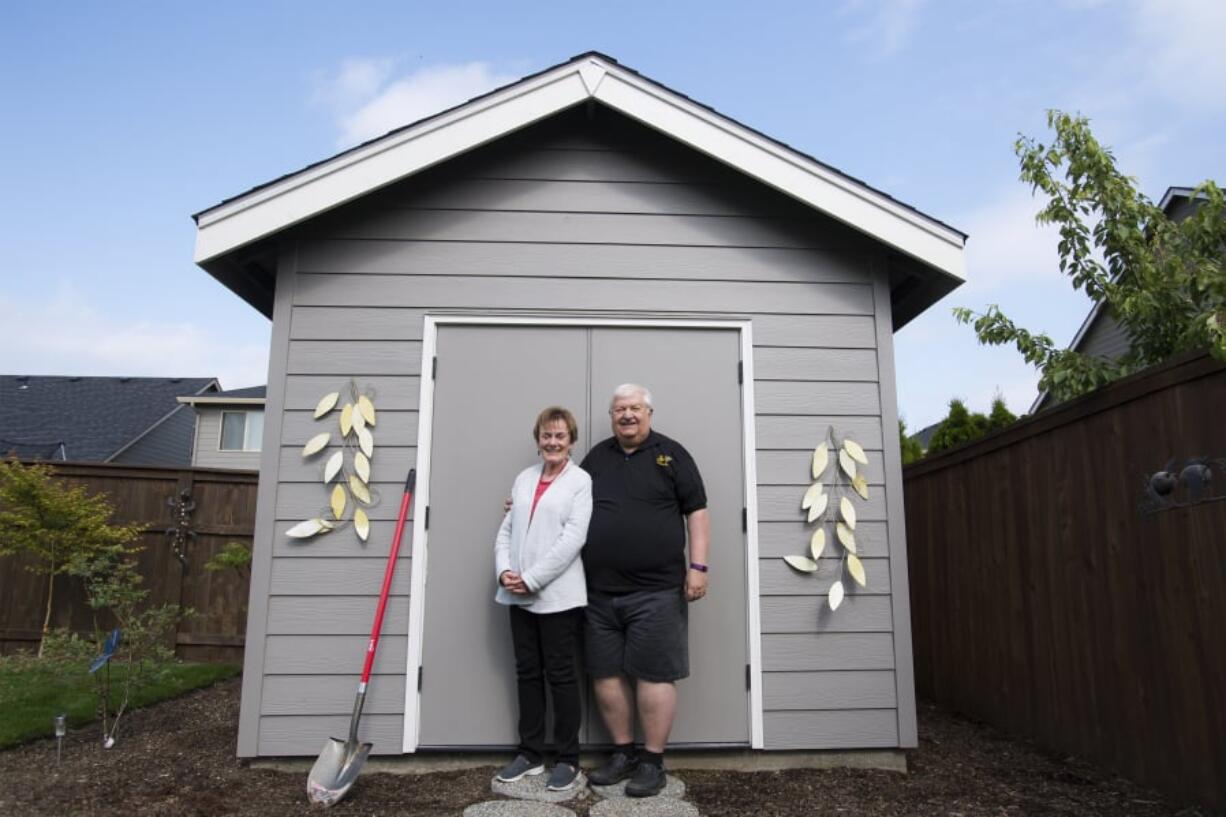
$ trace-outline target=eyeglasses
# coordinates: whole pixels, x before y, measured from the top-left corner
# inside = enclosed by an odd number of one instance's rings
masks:
[[[623,414],[640,414],[648,410],[647,406],[640,404],[634,404],[634,405],[614,407],[610,409],[610,414],[615,416]]]

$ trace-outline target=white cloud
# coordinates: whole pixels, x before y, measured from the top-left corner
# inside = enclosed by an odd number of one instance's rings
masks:
[[[97,311],[72,285],[61,283],[52,299],[23,300],[0,295],[0,313],[23,316],[21,320],[0,322],[0,371],[16,374],[101,376],[217,377],[225,389],[264,384],[267,377],[268,339],[236,338],[221,329],[207,329],[189,322],[128,321],[121,317]]]
[[[481,62],[423,67],[399,78],[394,78],[395,61],[387,59],[355,59],[345,60],[335,75],[319,81],[314,100],[331,107],[341,133],[337,145],[345,147],[360,143],[402,126],[447,109],[515,80],[516,76],[498,73],[487,63]]]
[[[903,48],[907,43],[918,22],[920,8],[926,0],[849,0],[842,8],[843,15],[854,15],[860,18],[859,23],[847,31],[845,38],[850,43],[868,45],[870,50],[880,57],[890,56]]]
[[[1133,58],[1145,73],[1144,80],[1150,91],[1182,105],[1200,109],[1226,106],[1226,28],[1226,3],[1197,0],[1138,0],[1132,7],[1132,22],[1136,43]]]
[[[1032,196],[1025,184],[1020,182],[1000,191],[988,203],[954,220],[970,235],[966,246],[967,284],[959,290],[961,295],[981,295],[998,292],[1001,288],[1020,283],[1040,283],[1051,286],[1059,276],[1057,248],[1059,237],[1057,229],[1049,225],[1041,227],[1035,223],[1035,216],[1042,206],[1042,201]]]

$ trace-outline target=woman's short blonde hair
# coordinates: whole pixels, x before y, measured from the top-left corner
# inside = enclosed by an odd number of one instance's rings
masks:
[[[578,428],[576,420],[570,411],[560,406],[549,406],[540,412],[536,419],[533,429],[532,436],[534,441],[539,441],[540,429],[548,424],[559,420],[564,422],[570,435],[570,443],[576,443],[578,438]]]

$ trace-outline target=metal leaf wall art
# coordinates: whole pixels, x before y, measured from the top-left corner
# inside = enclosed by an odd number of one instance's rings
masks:
[[[837,542],[841,549],[838,573],[828,592],[827,600],[831,611],[837,610],[845,596],[844,574],[861,587],[867,587],[867,577],[863,563],[858,556],[855,535],[857,516],[853,495],[865,502],[868,498],[868,482],[860,466],[868,466],[868,458],[860,445],[848,437],[839,438],[831,425],[824,440],[814,449],[810,470],[813,483],[806,489],[801,500],[801,509],[807,513],[807,523],[817,523],[817,528],[811,536],[807,554],[782,557],[791,568],[802,573],[818,574],[820,562],[828,541]],[[823,480],[829,471],[833,480],[828,494]],[[828,527],[833,529],[832,535],[827,534]]]
[[[297,539],[306,539],[339,529],[352,520],[357,535],[362,542],[367,542],[371,530],[367,509],[378,504],[379,494],[370,484],[372,459],[375,451],[373,428],[377,423],[377,414],[370,393],[362,392],[352,379],[348,387],[350,400],[341,405],[342,391],[327,393],[318,402],[313,415],[316,421],[331,421],[330,416],[340,404],[336,419],[340,434],[334,442],[333,431],[324,431],[312,436],[301,450],[304,459],[316,459],[321,465],[321,479],[328,501],[316,517],[302,521],[285,531],[286,536]],[[323,456],[332,447],[331,454]],[[352,508],[351,518],[346,516]]]

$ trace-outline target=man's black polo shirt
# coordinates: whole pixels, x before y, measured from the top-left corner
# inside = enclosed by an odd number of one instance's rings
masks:
[[[686,571],[685,545],[686,539],[685,516],[707,506],[703,482],[692,457],[680,444],[652,430],[646,440],[632,453],[627,456],[614,436],[597,444],[589,452],[580,466],[592,476],[593,510],[582,555],[588,587],[605,593],[623,593],[641,590],[681,588],[684,584]]]

